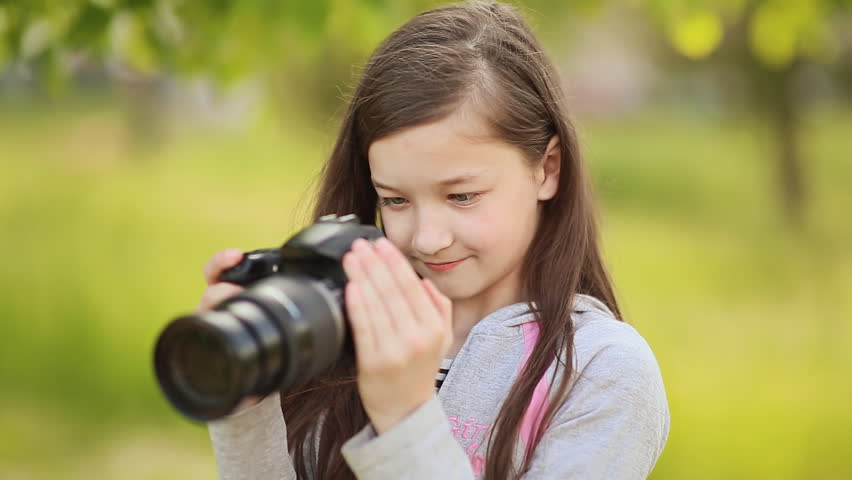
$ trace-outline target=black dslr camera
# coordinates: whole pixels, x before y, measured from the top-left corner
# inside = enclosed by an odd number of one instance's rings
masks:
[[[328,215],[293,236],[280,249],[262,249],[246,253],[241,263],[223,273],[218,280],[247,286],[243,292],[224,301],[208,312],[180,317],[172,321],[162,332],[156,344],[154,355],[155,372],[162,390],[174,407],[189,418],[202,421],[214,420],[230,413],[244,397],[252,395],[262,396],[303,383],[329,367],[337,360],[345,346],[351,352],[351,337],[345,313],[343,294],[346,278],[340,261],[356,238],[374,239],[384,235],[375,226],[361,225],[356,215]]]

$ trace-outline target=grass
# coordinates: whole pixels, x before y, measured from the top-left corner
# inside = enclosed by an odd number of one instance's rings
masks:
[[[204,428],[184,422],[161,398],[152,374],[151,351],[155,337],[170,318],[193,308],[204,288],[200,268],[213,252],[230,246],[246,249],[279,245],[300,223],[298,204],[329,145],[331,134],[294,124],[283,125],[261,117],[241,131],[181,130],[139,152],[120,109],[109,103],[81,102],[47,107],[20,103],[0,107],[0,246],[5,254],[0,276],[0,314],[4,320],[0,346],[0,478],[91,478],[129,479],[213,477],[215,468]],[[799,234],[787,227],[775,201],[771,149],[758,118],[703,118],[699,114],[668,109],[615,119],[581,121],[581,139],[602,204],[604,246],[626,315],[652,345],[663,372],[673,416],[671,436],[652,478],[734,478],[813,479],[852,477],[852,460],[840,446],[852,444],[850,356],[852,345],[852,224],[844,218],[852,204],[848,181],[852,176],[852,112],[826,110],[808,117],[804,133],[809,191],[807,231]]]

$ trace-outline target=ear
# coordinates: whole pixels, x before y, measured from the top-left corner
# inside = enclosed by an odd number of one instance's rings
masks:
[[[554,197],[558,189],[560,171],[562,156],[560,140],[558,136],[554,135],[551,139],[548,145],[542,160],[535,170],[535,178],[538,185],[538,200],[543,201],[548,200]]]

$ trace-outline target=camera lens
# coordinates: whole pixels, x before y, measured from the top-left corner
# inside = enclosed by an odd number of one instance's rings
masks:
[[[227,393],[228,385],[232,382],[230,369],[228,368],[227,359],[228,354],[225,346],[217,336],[209,331],[202,330],[196,334],[184,334],[177,340],[176,355],[172,356],[175,363],[171,366],[178,376],[177,379],[184,390],[195,392],[198,396],[213,397],[221,397]]]
[[[162,389],[168,399],[177,409],[190,418],[205,420],[224,416],[238,404],[245,390],[250,390],[259,376],[257,344],[251,333],[236,316],[225,311],[214,310],[198,315],[187,315],[174,320],[161,334],[155,349],[155,370]]]
[[[334,281],[322,281],[299,275],[277,275],[261,281],[208,312],[181,317],[172,322],[161,334],[155,350],[155,368],[161,387],[169,401],[186,416],[206,422],[226,415],[247,395],[265,395],[307,380],[332,364],[338,357],[344,341],[345,327],[342,310],[342,289]]]

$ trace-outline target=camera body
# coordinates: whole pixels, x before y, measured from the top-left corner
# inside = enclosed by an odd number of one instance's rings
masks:
[[[342,256],[351,249],[351,243],[357,238],[373,239],[381,237],[383,233],[373,226],[361,225],[356,215],[352,214],[339,217],[332,214],[320,218],[317,222],[293,236],[279,248],[255,250],[245,253],[242,261],[237,265],[223,272],[218,281],[248,286],[255,282],[276,274],[303,274],[344,284],[346,280],[341,265]]]
[[[191,419],[207,421],[227,415],[245,396],[253,395],[262,396],[306,382],[335,363],[345,349],[352,351],[343,295],[346,278],[340,261],[356,238],[374,239],[384,235],[373,225],[361,225],[355,215],[338,216],[328,215],[295,235],[277,249],[261,249],[246,253],[239,264],[221,274],[219,280],[246,286],[245,290],[204,313],[177,317],[162,331],[154,350],[154,367],[162,391],[175,408]]]

